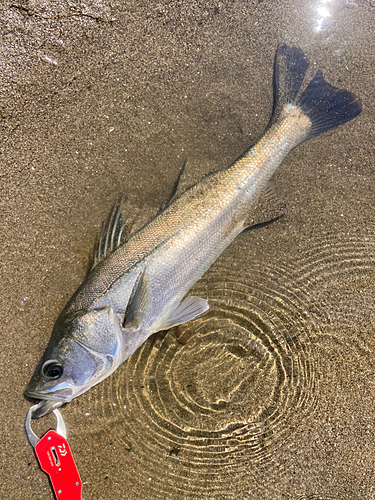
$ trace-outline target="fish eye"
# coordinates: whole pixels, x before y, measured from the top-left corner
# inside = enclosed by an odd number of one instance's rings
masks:
[[[49,360],[44,363],[42,367],[42,373],[45,378],[50,379],[56,379],[60,378],[63,373],[63,368],[61,364],[56,360]]]

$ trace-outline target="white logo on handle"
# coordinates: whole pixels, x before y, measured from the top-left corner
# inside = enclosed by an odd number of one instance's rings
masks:
[[[58,445],[59,452],[61,456],[65,456],[67,453],[67,451],[65,447],[65,444],[61,444],[63,445]]]

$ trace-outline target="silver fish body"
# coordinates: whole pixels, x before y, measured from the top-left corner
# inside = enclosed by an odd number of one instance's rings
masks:
[[[267,183],[288,152],[301,142],[312,136],[330,129],[357,116],[361,110],[359,102],[350,92],[335,89],[325,82],[319,71],[301,97],[297,97],[308,63],[303,53],[299,49],[283,46],[278,49],[275,65],[275,77],[277,89],[276,103],[271,124],[262,139],[230,167],[211,174],[186,191],[163,211],[95,266],[64,309],[56,323],[50,343],[25,393],[43,401],[34,417],[40,417],[82,393],[108,376],[154,333],[189,321],[207,310],[209,304],[202,298],[184,296],[237,235],[254,222],[254,214],[261,198],[269,196],[272,203],[273,194],[264,195]]]

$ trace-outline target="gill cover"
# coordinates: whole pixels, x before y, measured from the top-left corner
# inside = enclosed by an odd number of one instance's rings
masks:
[[[38,418],[48,413],[53,409],[81,394],[108,376],[118,367],[122,360],[122,332],[120,319],[110,306],[88,311],[79,311],[71,315],[62,315],[56,323],[51,340],[41,361],[24,394],[37,399],[45,400],[34,414],[32,418]],[[45,367],[51,362],[61,364],[61,376],[52,379],[46,375]]]
[[[109,305],[101,308],[95,309],[85,312],[80,311],[74,315],[71,321],[70,336],[89,351],[93,352],[97,355],[105,355],[108,359],[115,358],[119,348],[122,344],[121,324],[119,316],[114,313],[113,309]]]

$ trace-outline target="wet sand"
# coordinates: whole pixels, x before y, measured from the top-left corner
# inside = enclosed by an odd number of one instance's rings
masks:
[[[351,123],[304,143],[291,153],[273,178],[276,191],[287,204],[286,216],[272,224],[240,235],[196,286],[194,292],[211,300],[211,314],[186,326],[193,338],[185,345],[178,344],[171,333],[151,339],[110,378],[62,409],[71,444],[84,485],[83,499],[172,499],[195,498],[277,500],[362,500],[375,498],[374,475],[375,224],[374,205],[374,35],[375,7],[369,1],[323,4],[297,1],[227,2],[89,2],[85,4],[22,1],[2,3],[0,183],[2,223],[1,296],[2,337],[0,382],[3,398],[0,498],[9,499],[53,499],[47,478],[38,468],[23,427],[29,405],[22,393],[49,339],[55,319],[87,272],[98,232],[115,198],[126,191],[128,218],[136,228],[166,201],[185,158],[187,162],[181,190],[215,167],[228,165],[261,136],[272,109],[272,65],[278,43],[301,46],[310,61],[309,76],[321,68],[330,84],[350,90],[362,98],[364,112]],[[32,426],[40,434],[55,422],[49,416]],[[322,22],[322,6],[331,14]]]

